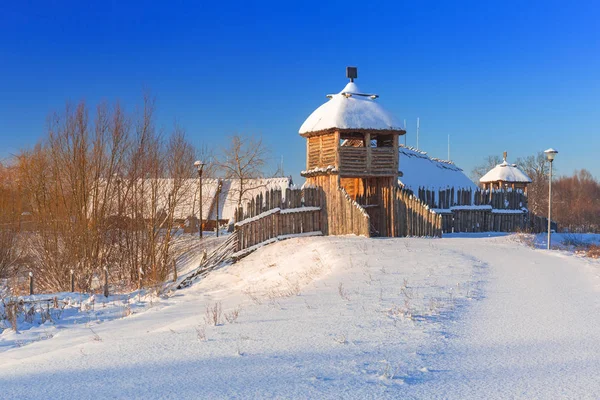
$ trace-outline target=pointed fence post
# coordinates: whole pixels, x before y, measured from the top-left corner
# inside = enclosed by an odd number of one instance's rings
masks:
[[[143,276],[143,271],[142,267],[139,268],[138,281],[138,298],[140,302],[141,300],[142,280]]]
[[[34,282],[33,273],[31,272],[29,272],[29,295],[33,295],[34,293]]]
[[[74,271],[72,268],[70,271],[70,290],[72,294],[74,291]]]
[[[104,269],[104,295],[107,299],[109,295],[108,280],[108,269],[106,266],[102,269]]]
[[[173,277],[173,282],[176,282],[178,277],[177,274],[177,270],[176,261],[174,258],[173,263],[173,273],[174,279]]]

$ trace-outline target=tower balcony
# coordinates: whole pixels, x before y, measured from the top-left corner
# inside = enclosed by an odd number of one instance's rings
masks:
[[[362,147],[339,147],[339,164],[337,166],[340,176],[384,176],[397,175],[398,171],[397,162],[397,152],[391,147],[376,148]]]
[[[307,174],[323,173],[327,171],[336,173],[343,177],[376,177],[380,176],[397,177],[398,173],[398,133],[394,132],[377,133],[373,132],[343,132],[335,131],[307,137]]]

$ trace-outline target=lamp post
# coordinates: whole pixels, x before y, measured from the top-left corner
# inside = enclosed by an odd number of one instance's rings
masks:
[[[199,181],[199,238],[203,238],[202,220],[203,216],[203,212],[202,205],[203,207],[202,190],[202,177],[203,169],[206,164],[199,160],[198,160],[196,161],[195,161],[194,165],[197,169]]]
[[[552,204],[552,183],[553,161],[558,152],[552,148],[545,150],[544,152],[550,164],[549,181],[548,217],[548,227],[547,231],[548,236],[547,243],[547,249],[550,250],[551,246],[551,226]]]
[[[116,179],[117,191],[117,199],[118,201],[117,205],[118,209],[117,210],[117,226],[118,230],[119,250],[119,276],[122,272],[122,261],[123,257],[122,242],[122,225],[123,225],[121,212],[122,214],[121,186],[122,180],[118,174],[114,174]]]
[[[222,187],[222,180],[220,179],[219,178],[218,183],[216,197],[216,214],[215,218],[216,226],[216,237],[219,237],[219,199]]]

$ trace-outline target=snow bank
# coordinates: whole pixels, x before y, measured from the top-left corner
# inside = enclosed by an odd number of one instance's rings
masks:
[[[93,333],[84,323],[60,328],[52,338],[9,350],[0,355],[0,372],[3,394],[12,398],[36,397],[65,398],[76,392],[80,398],[95,397],[100,391],[105,397],[130,398],[176,397],[181,398],[367,398],[396,397],[413,378],[429,375],[422,354],[437,350],[429,344],[444,341],[444,320],[468,297],[476,296],[478,289],[473,273],[482,267],[459,254],[425,239],[372,240],[350,236],[345,237],[293,238],[263,248],[237,263],[215,271],[192,287],[175,293],[174,297],[159,300],[153,307],[129,317],[100,323],[91,318]],[[224,317],[218,327],[205,322],[205,310],[221,303]],[[237,321],[230,323],[224,319],[235,310],[241,310]]]
[[[600,289],[592,284],[598,280],[599,263],[555,251],[549,252],[530,248],[514,241],[515,235],[481,234],[477,235],[449,235],[439,240],[416,239],[368,239],[355,236],[296,238],[266,246],[236,264],[218,269],[195,285],[126,318],[57,326],[53,337],[18,347],[14,344],[0,354],[1,398],[71,398],[74,392],[80,398],[145,398],[359,398],[450,398],[598,398],[600,314],[594,311]],[[223,315],[216,326],[207,322],[205,313],[221,306]],[[596,275],[587,273],[594,266]]]

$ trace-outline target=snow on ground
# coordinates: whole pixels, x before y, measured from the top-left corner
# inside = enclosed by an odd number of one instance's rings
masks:
[[[10,297],[2,291],[2,282],[0,282],[0,298],[5,300],[0,302],[0,353],[15,347],[21,347],[34,342],[50,339],[61,330],[73,327],[81,327],[94,335],[96,324],[123,318],[155,306],[162,299],[155,288],[149,288],[125,294],[111,294],[108,298],[98,294],[94,295],[78,293],[68,293],[38,294],[31,296]],[[203,256],[203,251],[211,252],[228,237],[224,231],[220,237],[215,237],[214,232],[204,232],[204,239],[199,240],[196,235],[180,235],[174,242],[172,250],[177,256],[178,273],[180,277],[190,272],[199,266]],[[10,300],[23,301],[17,322],[18,334],[12,331],[9,321],[1,317],[7,313],[4,304]],[[31,315],[24,315],[32,309]],[[98,292],[102,292],[102,288],[98,288]],[[115,289],[111,286],[110,293]]]
[[[600,329],[599,264],[597,260],[575,257],[571,253],[539,250],[514,246],[513,237],[498,240],[493,249],[488,246],[472,246],[467,241],[456,239],[456,251],[467,251],[478,259],[496,260],[491,263],[484,299],[459,321],[453,332],[456,336],[442,355],[430,357],[433,368],[439,372],[426,384],[416,386],[415,397],[449,398],[600,399],[600,381],[597,374],[600,369],[600,344],[598,340]]]
[[[523,245],[514,236],[466,237],[451,235],[442,239],[369,239],[354,237],[320,237],[292,239],[264,247],[238,263],[221,268],[198,283],[123,319],[92,321],[94,334],[84,324],[58,329],[52,337],[0,352],[0,398],[71,398],[75,392],[79,398],[154,398],[576,398],[599,398],[600,382],[595,378],[600,367],[600,315],[598,261],[574,256],[566,251],[546,251]],[[218,327],[210,323],[215,305],[224,312]],[[0,347],[14,332],[0,334]]]
[[[11,349],[28,345],[35,342],[50,339],[68,328],[72,329],[77,328],[87,330],[88,334],[95,335],[94,330],[97,325],[104,322],[122,318],[141,311],[150,306],[159,299],[151,293],[138,298],[135,293],[124,295],[112,295],[107,298],[103,296],[66,292],[47,295],[22,296],[18,298],[26,302],[23,306],[25,313],[33,308],[34,312],[27,318],[22,311],[18,319],[18,331],[14,332],[11,328],[9,322],[5,320],[0,321],[0,354]],[[4,305],[0,303],[0,316],[6,312]],[[55,307],[54,298],[59,306]]]

